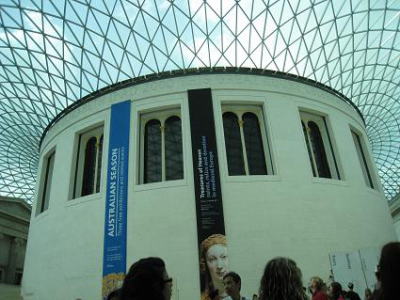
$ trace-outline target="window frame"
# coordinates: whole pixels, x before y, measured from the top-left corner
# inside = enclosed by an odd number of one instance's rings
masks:
[[[223,142],[227,176],[231,178],[235,177],[235,178],[239,177],[270,176],[275,175],[275,170],[272,158],[272,152],[270,140],[267,128],[266,118],[264,116],[264,107],[263,103],[255,103],[251,100],[248,104],[244,99],[243,101],[221,101],[220,106],[220,113]],[[244,163],[245,174],[241,175],[230,175],[228,162],[224,128],[223,119],[223,114],[227,112],[234,113],[238,118],[239,123],[243,122],[242,118],[245,113],[252,113],[257,116],[261,137],[264,154],[264,160],[266,168],[266,174],[258,175],[253,175],[249,174],[248,159],[247,155],[245,138],[243,126],[239,125]]]
[[[138,112],[139,128],[139,157],[138,180],[137,184],[143,186],[141,185],[161,184],[159,183],[173,182],[180,181],[185,179],[185,172],[184,149],[184,137],[182,114],[180,105],[172,105],[174,106],[162,107],[158,107],[153,110],[144,110]],[[144,183],[145,171],[145,162],[144,160],[145,156],[144,152],[145,144],[145,127],[148,121],[153,120],[159,120],[162,128],[161,133],[161,181],[148,182]],[[169,118],[174,116],[179,117],[181,124],[181,136],[182,158],[182,178],[178,179],[170,180],[166,180],[166,162],[165,139],[165,123]]]
[[[305,145],[308,156],[308,160],[310,163],[311,172],[314,178],[317,178],[329,180],[343,180],[343,175],[339,166],[339,162],[338,158],[337,151],[335,151],[334,142],[329,124],[328,116],[322,113],[301,108],[300,107],[299,112],[301,130],[303,137],[303,141]],[[308,129],[308,122],[313,121],[318,127],[321,137],[325,154],[331,177],[325,177],[319,176],[315,155],[312,149],[312,145],[310,135]],[[304,131],[302,125],[304,121],[305,127],[306,125],[307,136],[304,136]]]
[[[350,127],[350,132],[353,141],[360,166],[363,176],[365,184],[370,188],[374,190],[378,189],[376,180],[373,171],[372,164],[370,158],[369,152],[367,148],[363,134],[358,130],[351,126]],[[354,136],[354,135],[357,137],[357,144]]]
[[[69,199],[72,200],[97,194],[101,193],[102,189],[102,173],[104,173],[104,161],[105,139],[104,134],[105,130],[104,123],[98,123],[92,126],[91,126],[79,131],[75,135],[75,143],[73,160],[74,164],[73,168],[72,181],[70,195]],[[84,170],[86,144],[94,134],[99,141],[102,135],[103,136],[102,157],[99,157],[99,152],[96,148],[95,172],[94,177],[94,184],[93,193],[82,195],[82,191]],[[96,191],[97,178],[99,170],[98,171],[98,166],[99,162],[101,166],[99,182],[99,191]]]
[[[41,170],[40,182],[40,186],[37,199],[36,212],[36,216],[40,215],[49,209],[50,203],[50,199],[51,189],[54,173],[54,167],[56,155],[56,147],[50,150],[43,156]]]

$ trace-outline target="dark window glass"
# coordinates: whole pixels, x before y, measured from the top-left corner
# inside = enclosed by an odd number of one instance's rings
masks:
[[[22,273],[18,272],[17,273],[16,271],[15,276],[14,284],[19,285],[21,285],[22,277]]]
[[[250,175],[266,175],[267,173],[265,158],[262,139],[258,119],[256,115],[252,113],[246,113],[242,116],[243,124],[243,131],[244,135],[247,158],[248,166]]]
[[[319,177],[328,178],[332,178],[327,159],[324,146],[323,141],[318,125],[314,122],[311,121],[307,123],[310,130],[310,138],[313,151],[316,164]]]
[[[50,190],[51,188],[52,179],[54,164],[54,160],[55,154],[54,152],[48,156],[46,163],[46,168],[45,179],[43,187],[42,199],[41,203],[40,212],[42,212],[48,209],[49,203]]]
[[[183,166],[182,145],[181,126],[181,122],[180,118],[176,116],[172,116],[166,120],[165,125],[165,162],[166,180],[175,180],[183,178]]]
[[[101,171],[102,169],[102,161],[103,143],[103,135],[101,135],[98,146],[97,166],[97,170],[96,187],[96,192],[97,194],[100,190]]]
[[[245,175],[243,152],[239,124],[237,116],[231,112],[227,112],[223,114],[223,121],[225,141],[226,155],[227,155],[228,171],[230,176],[241,175]]]
[[[352,131],[353,140],[354,140],[356,146],[357,152],[363,171],[366,180],[369,187],[374,188],[373,182],[372,179],[368,166],[366,159],[361,142],[360,137],[356,133]]]
[[[81,196],[83,196],[88,195],[93,193],[94,186],[94,182],[96,163],[96,145],[97,141],[96,137],[92,137],[87,141],[85,151],[84,170],[83,174],[82,183]]]
[[[310,163],[312,168],[313,176],[316,177],[316,172],[315,167],[313,161],[311,149],[308,135],[306,127],[303,121],[302,123],[301,121],[302,125],[303,131],[307,148],[310,161]]]
[[[157,120],[151,120],[146,123],[145,127],[144,140],[144,183],[158,182],[162,180],[162,166],[161,161],[162,157],[161,144],[161,123]]]

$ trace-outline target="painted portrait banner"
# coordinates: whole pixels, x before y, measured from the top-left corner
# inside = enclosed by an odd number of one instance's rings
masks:
[[[103,267],[102,294],[102,298],[105,299],[111,291],[120,286],[123,280],[126,270],[126,238],[127,216],[127,200],[128,168],[129,146],[130,118],[130,101],[125,101],[111,106],[111,114],[109,139],[107,179],[105,215],[104,240]]]
[[[220,179],[213,111],[211,89],[188,90],[191,133],[193,165],[198,237],[201,296],[202,300],[212,299],[217,293],[221,297],[225,296],[222,282],[223,276],[228,270],[227,241],[226,243]]]

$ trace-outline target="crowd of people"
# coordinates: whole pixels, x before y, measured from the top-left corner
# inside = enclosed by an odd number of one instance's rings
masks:
[[[320,277],[311,277],[308,289],[310,293],[310,298],[307,294],[307,289],[303,285],[301,270],[291,258],[278,257],[267,262],[261,279],[258,294],[252,295],[252,300],[305,300],[309,299],[314,300],[361,300],[360,296],[353,290],[353,283],[348,283],[348,291],[344,291],[340,283],[333,281],[327,286]],[[132,265],[124,280],[122,287],[109,295],[107,300],[170,300],[172,292],[172,280],[169,276],[164,261],[160,258],[151,257],[142,259]],[[385,245],[382,249],[376,274],[377,284],[373,292],[369,289],[365,290],[364,300],[400,300],[400,242],[392,242]],[[211,277],[205,293],[201,294],[201,299],[220,300],[251,300],[241,295],[241,279],[238,273],[230,271],[223,274],[222,286],[223,290],[213,282]]]

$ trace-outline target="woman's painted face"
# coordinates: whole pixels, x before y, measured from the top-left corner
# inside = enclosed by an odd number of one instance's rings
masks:
[[[223,277],[228,271],[228,265],[227,246],[220,244],[215,244],[209,248],[206,254],[206,258],[207,266],[211,276],[213,282],[219,281],[221,282],[223,281]]]

